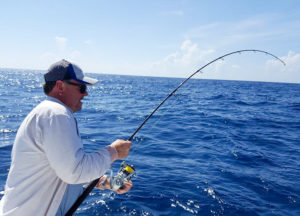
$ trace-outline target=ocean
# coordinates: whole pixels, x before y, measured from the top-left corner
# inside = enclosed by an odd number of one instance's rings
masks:
[[[121,195],[108,191],[93,190],[74,215],[210,215],[214,216],[225,215],[261,215],[265,216],[278,215],[300,215],[300,84],[255,82],[191,79],[180,90],[165,103],[134,137],[132,149],[125,161],[135,167],[136,175],[132,180],[134,185],[129,193]],[[97,85],[88,88],[89,95],[84,99],[82,111],[75,114],[85,149],[89,153],[118,139],[128,139],[135,130],[160,102],[184,80],[177,78],[167,78],[90,74],[90,76],[101,80]],[[43,76],[42,71],[0,69],[0,198],[2,197],[11,159],[10,155],[14,139],[19,126],[29,111],[45,98],[42,90]],[[111,167],[115,173],[118,169],[122,161],[116,161]]]

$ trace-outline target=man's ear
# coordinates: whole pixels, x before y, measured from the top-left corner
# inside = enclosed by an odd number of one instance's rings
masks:
[[[57,81],[56,82],[56,86],[55,86],[57,89],[59,95],[61,96],[63,93],[65,89],[65,85],[63,81],[59,80]]]

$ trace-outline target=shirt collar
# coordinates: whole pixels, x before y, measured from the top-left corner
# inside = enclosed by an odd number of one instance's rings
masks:
[[[65,107],[73,114],[73,110],[72,112],[71,108],[68,107],[68,106],[58,99],[51,96],[47,96],[46,100],[47,100],[58,103],[64,106]]]

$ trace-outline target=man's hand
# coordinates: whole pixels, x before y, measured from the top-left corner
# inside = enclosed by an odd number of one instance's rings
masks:
[[[96,186],[96,188],[103,190],[108,189],[108,190],[112,190],[111,187],[110,186],[110,178],[108,176],[104,175],[105,176],[102,176]],[[126,183],[125,181],[122,187],[122,189],[113,190],[113,191],[115,191],[119,194],[122,194],[127,192],[131,189],[133,185],[132,181],[127,181]]]
[[[128,154],[130,150],[130,148],[132,144],[132,142],[131,141],[127,141],[118,139],[118,140],[115,141],[110,145],[115,148],[118,154],[118,159],[120,159],[125,158]]]
[[[115,191],[119,194],[122,194],[128,192],[131,188],[133,185],[132,181],[127,181],[126,183],[125,181],[122,187],[122,189],[119,189]]]

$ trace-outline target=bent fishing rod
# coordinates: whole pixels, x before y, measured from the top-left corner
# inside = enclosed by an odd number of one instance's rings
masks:
[[[195,75],[208,66],[221,59],[223,60],[225,57],[236,54],[240,54],[244,52],[254,52],[263,53],[267,55],[271,56],[282,63],[285,67],[286,63],[278,57],[269,52],[261,50],[253,49],[243,49],[245,50],[240,50],[228,53],[213,60],[209,62],[200,68],[192,74],[182,82],[170,93],[169,94],[147,117],[139,126],[133,133],[129,138],[128,140],[131,141],[138,132],[145,124],[154,114],[171,96],[175,94],[176,91]],[[100,178],[93,180],[89,185],[82,194],[76,201],[66,214],[66,216],[70,216],[74,213],[84,200],[89,194],[99,181]],[[129,173],[129,177],[131,177],[131,175],[134,170],[134,168],[129,165],[127,165],[124,160],[121,166],[120,170],[118,171]],[[124,181],[123,182],[120,186],[120,187],[123,185]]]

